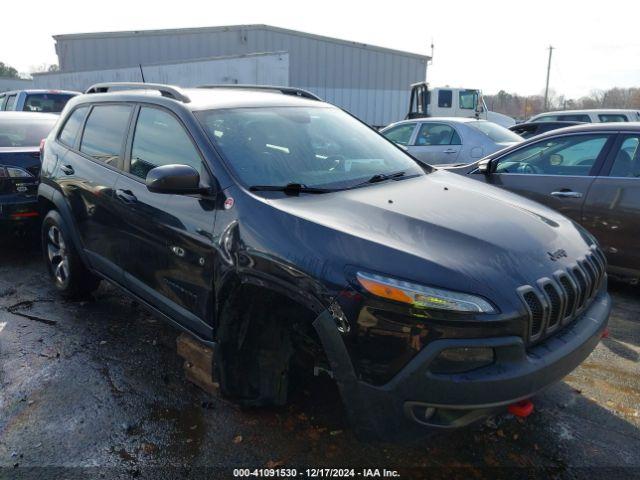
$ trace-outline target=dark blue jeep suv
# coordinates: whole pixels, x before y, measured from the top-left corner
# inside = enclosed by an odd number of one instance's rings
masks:
[[[494,411],[527,398],[566,375],[591,353],[605,329],[612,304],[606,290],[605,259],[593,237],[572,221],[539,204],[491,186],[424,165],[349,114],[300,89],[269,87],[207,87],[191,89],[145,84],[102,84],[71,100],[45,144],[39,198],[44,218],[42,233],[44,256],[53,282],[64,295],[88,294],[104,278],[214,349],[214,373],[223,394],[245,405],[284,404],[291,387],[294,370],[328,371],[336,381],[351,421],[362,432],[381,433],[415,426],[450,427],[466,425]]]

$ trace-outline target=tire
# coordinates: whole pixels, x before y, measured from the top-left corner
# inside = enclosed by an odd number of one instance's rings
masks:
[[[244,407],[281,406],[286,404],[289,392],[290,370],[293,348],[290,329],[282,323],[282,310],[277,309],[266,318],[258,320],[260,306],[254,304],[248,306],[244,314],[235,317],[235,322],[226,326],[233,340],[220,345],[219,351],[222,370],[219,374],[223,393]]]
[[[47,270],[56,288],[64,297],[71,298],[85,297],[97,289],[100,283],[100,279],[94,275],[87,269],[73,244],[65,222],[57,211],[53,210],[48,212],[43,221],[41,231],[42,248]]]

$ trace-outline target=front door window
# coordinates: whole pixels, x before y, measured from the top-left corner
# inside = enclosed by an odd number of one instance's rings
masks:
[[[610,135],[573,135],[544,140],[524,147],[499,159],[495,169],[495,173],[545,175],[588,176],[601,153]]]

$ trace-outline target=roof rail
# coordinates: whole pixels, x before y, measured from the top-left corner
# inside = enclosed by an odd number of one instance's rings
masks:
[[[196,88],[211,89],[219,88],[224,89],[236,89],[255,90],[272,91],[279,92],[285,95],[291,95],[313,100],[322,101],[322,99],[316,95],[306,90],[294,87],[293,87],[262,85],[236,84],[214,84],[210,85],[205,85],[199,86]]]
[[[94,84],[85,91],[86,94],[101,93],[109,92],[112,88],[117,88],[125,90],[158,90],[163,97],[170,98],[185,103],[190,103],[190,98],[183,93],[180,88],[168,85],[162,84],[135,82],[108,82],[104,83]]]

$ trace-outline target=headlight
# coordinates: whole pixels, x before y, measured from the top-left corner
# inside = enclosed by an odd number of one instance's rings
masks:
[[[461,312],[496,313],[495,308],[486,300],[480,297],[464,293],[429,287],[369,273],[357,272],[357,279],[364,289],[376,296],[408,304],[414,307]]]
[[[21,168],[8,166],[0,166],[0,177],[11,178],[33,178],[34,176],[28,171]]]

